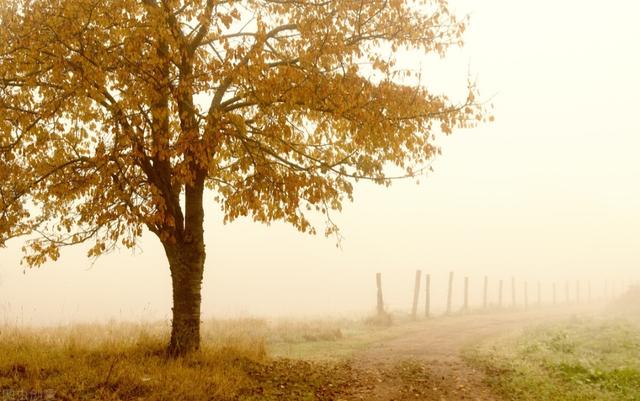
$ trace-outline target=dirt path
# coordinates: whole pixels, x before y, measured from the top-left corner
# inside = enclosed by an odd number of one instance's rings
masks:
[[[461,352],[467,347],[491,338],[516,332],[528,326],[584,313],[584,309],[562,309],[486,315],[472,315],[433,319],[424,323],[424,328],[405,336],[372,345],[366,350],[355,355],[352,362],[355,369],[363,377],[359,378],[366,383],[360,390],[344,399],[348,400],[387,401],[412,400],[478,400],[483,401],[498,400],[483,382],[483,374],[468,366],[461,356]]]

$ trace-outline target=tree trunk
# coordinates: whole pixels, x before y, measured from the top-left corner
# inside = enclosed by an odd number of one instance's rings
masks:
[[[204,247],[184,246],[165,246],[170,265],[173,295],[172,320],[171,336],[167,353],[171,356],[181,356],[198,350],[200,345],[201,289],[204,265]]]
[[[201,290],[205,258],[205,249],[203,231],[204,212],[202,203],[204,184],[204,171],[199,171],[196,177],[195,184],[186,186],[185,197],[185,225],[181,236],[173,241],[164,242],[165,251],[169,261],[172,281],[173,298],[171,339],[168,348],[168,354],[175,357],[185,355],[199,349],[200,345]]]

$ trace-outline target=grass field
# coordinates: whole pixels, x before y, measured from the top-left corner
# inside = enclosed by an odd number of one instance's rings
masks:
[[[466,356],[473,364],[485,370],[487,379],[494,390],[506,400],[592,400],[613,401],[640,400],[640,325],[636,321],[623,318],[605,320],[591,319],[575,319],[560,323],[532,328],[515,337],[499,339],[469,351]]]
[[[349,365],[343,362],[346,356],[374,341],[411,331],[412,323],[397,324],[391,327],[376,327],[357,320],[291,321],[268,322],[257,318],[219,321],[204,321],[202,331],[202,352],[180,360],[165,359],[163,349],[167,342],[168,328],[166,324],[127,324],[87,325],[42,329],[19,329],[6,326],[0,329],[0,399],[127,400],[281,400],[285,394],[287,400],[331,400],[339,391],[342,395],[354,384]]]
[[[452,399],[458,390],[458,365],[451,365],[450,355],[458,354],[474,336],[489,332],[498,336],[508,327],[519,329],[530,325],[530,319],[549,319],[544,310],[535,312],[505,311],[500,319],[496,313],[462,315],[412,322],[405,316],[397,318],[392,326],[375,325],[365,320],[291,320],[270,321],[258,319],[209,320],[202,323],[202,352],[177,360],[166,358],[164,351],[169,332],[168,323],[146,324],[124,323],[97,324],[35,329],[0,326],[0,400],[115,400],[325,401],[349,398],[364,399],[381,389],[399,400],[428,399],[417,397],[425,391]],[[507,400],[640,400],[640,322],[627,318],[575,318],[568,320],[526,328],[523,332],[485,342],[465,352],[466,361],[487,373],[474,382]],[[384,347],[378,348],[388,364],[380,368],[374,361],[364,367],[350,362],[349,356],[361,353],[375,343],[393,342],[397,337],[409,354],[387,354]],[[423,361],[405,359],[430,348],[436,352]],[[637,300],[621,300],[622,305],[640,305]],[[449,354],[442,354],[442,348],[449,339]],[[438,366],[434,357],[445,361]],[[489,388],[481,381],[486,377]],[[638,317],[637,310],[629,314]]]

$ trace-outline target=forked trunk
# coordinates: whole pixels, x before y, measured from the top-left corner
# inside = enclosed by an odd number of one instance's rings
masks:
[[[203,224],[204,220],[203,197],[205,171],[198,170],[193,184],[185,187],[185,210],[184,229],[174,238],[163,243],[170,266],[173,293],[172,324],[171,338],[168,348],[168,354],[175,357],[185,355],[199,349],[200,345],[201,290],[205,258],[205,252]]]
[[[185,355],[199,349],[200,343],[201,291],[204,263],[204,247],[195,250],[193,246],[184,247],[174,246],[165,246],[170,265],[173,295],[172,322],[171,338],[168,348],[168,354],[175,357]]]

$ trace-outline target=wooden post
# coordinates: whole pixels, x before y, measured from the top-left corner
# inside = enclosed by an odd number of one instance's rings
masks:
[[[464,311],[468,311],[469,307],[468,301],[469,299],[468,295],[469,285],[469,279],[470,278],[466,277],[464,279],[464,304],[463,309]]]
[[[413,302],[412,309],[412,318],[415,320],[417,317],[417,312],[419,297],[421,278],[421,270],[417,270],[415,275],[414,292]]]
[[[512,288],[512,307],[516,308],[516,294],[515,281],[515,277],[512,277],[511,290]]]
[[[381,273],[377,273],[376,275],[377,293],[377,313],[379,316],[384,314],[384,310],[383,295],[381,281]]]
[[[580,304],[580,282],[578,279],[576,282],[576,303],[579,304]]]
[[[570,303],[569,290],[569,283],[567,280],[565,283],[565,300],[568,305]]]
[[[449,314],[451,313],[452,301],[452,295],[453,277],[454,273],[450,271],[449,276],[448,289],[447,302],[447,306],[446,313]]]
[[[553,285],[553,305],[556,305],[557,301],[556,283],[557,282],[554,282]]]
[[[537,306],[540,306],[541,304],[541,284],[539,280],[537,283]]]
[[[526,280],[524,283],[524,304],[525,310],[528,310],[528,283]]]
[[[500,308],[502,308],[503,304],[503,280],[500,280],[499,283],[499,292],[498,303]]]
[[[430,285],[431,283],[430,274],[426,274],[425,289],[425,317],[430,317]]]
[[[485,276],[484,279],[484,284],[483,303],[483,307],[486,311],[488,304],[488,276]]]

